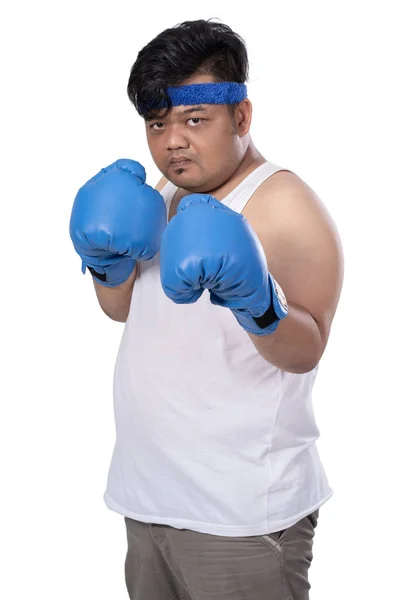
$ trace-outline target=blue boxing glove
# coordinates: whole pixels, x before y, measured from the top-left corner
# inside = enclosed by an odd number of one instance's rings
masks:
[[[280,321],[288,315],[288,306],[282,290],[268,271],[267,261],[260,241],[243,215],[239,214],[209,195],[201,194],[193,194],[183,198],[179,204],[176,216],[172,218],[163,234],[160,249],[161,281],[165,294],[176,303],[192,303],[197,301],[205,289],[209,290],[211,303],[230,308],[239,323],[247,332],[261,336],[269,334],[276,330]]]
[[[160,249],[161,237],[167,222],[166,208],[162,195],[150,186],[145,183],[146,175],[145,170],[141,164],[129,159],[120,159],[102,170],[85,184],[78,192],[74,202],[70,222],[70,235],[76,251],[82,260],[82,270],[84,274],[87,266],[96,282],[108,287],[115,287],[127,280],[134,268],[137,260],[148,260],[154,257]]]

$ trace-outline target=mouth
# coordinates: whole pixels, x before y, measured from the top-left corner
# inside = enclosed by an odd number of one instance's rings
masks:
[[[170,163],[169,164],[171,168],[175,168],[175,169],[184,167],[185,166],[192,162],[190,159],[182,158],[179,158],[175,159],[171,159]]]

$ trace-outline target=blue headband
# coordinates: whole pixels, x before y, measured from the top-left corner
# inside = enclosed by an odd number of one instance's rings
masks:
[[[211,83],[193,84],[176,87],[168,87],[167,92],[171,99],[173,106],[185,106],[201,104],[231,104],[240,102],[247,97],[247,85],[234,82],[222,82],[220,83]]]
[[[167,88],[167,93],[171,100],[172,106],[186,106],[202,104],[232,104],[240,102],[247,97],[247,89],[246,85],[235,82],[222,82],[220,83],[208,83],[184,85],[176,87],[172,86]],[[167,101],[166,99],[157,106],[154,100],[141,105],[139,112],[145,113],[146,111],[167,108]]]

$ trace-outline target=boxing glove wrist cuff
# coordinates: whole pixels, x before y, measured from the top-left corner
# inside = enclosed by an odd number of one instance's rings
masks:
[[[251,314],[248,310],[234,309],[232,311],[235,315],[238,321],[246,331],[255,335],[262,336],[271,334],[276,330],[281,320],[287,316],[288,312],[288,305],[282,289],[272,276],[271,274],[268,274],[268,307],[262,315],[257,317]]]
[[[87,267],[95,281],[100,284],[106,287],[117,287],[126,281],[133,271],[136,264],[136,260],[130,258],[126,258],[119,261],[110,266],[104,267],[96,267],[96,268],[83,264],[83,272],[85,272],[85,267]]]

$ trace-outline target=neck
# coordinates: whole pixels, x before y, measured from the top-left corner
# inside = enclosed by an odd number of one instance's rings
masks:
[[[254,170],[262,164],[266,162],[266,160],[256,148],[250,137],[247,148],[239,165],[229,178],[221,185],[214,189],[207,192],[215,197],[216,199],[220,200],[228,194]]]

